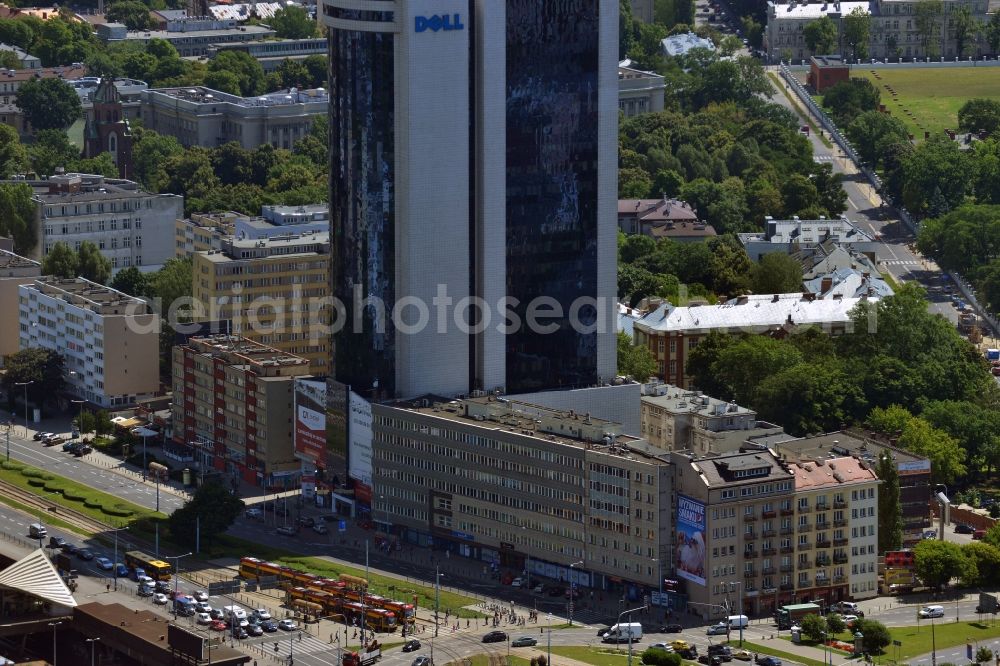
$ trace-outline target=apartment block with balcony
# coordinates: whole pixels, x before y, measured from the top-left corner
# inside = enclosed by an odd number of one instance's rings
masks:
[[[880,482],[871,467],[855,457],[821,457],[814,460],[804,459],[787,464],[795,476],[795,522],[796,564],[792,604],[821,599],[828,603],[850,599],[863,599],[877,595],[877,489]]]
[[[39,262],[22,257],[9,251],[0,249],[0,311],[13,312],[19,310],[19,285],[30,284],[41,275],[41,266]],[[5,361],[6,357],[19,351],[20,336],[19,323],[19,318],[9,317],[0,320],[0,362]]]
[[[781,460],[766,450],[703,456],[687,451],[675,451],[669,456],[674,468],[674,486],[678,507],[676,539],[672,549],[678,555],[673,564],[673,575],[680,580],[691,604],[688,610],[707,619],[727,614],[726,608],[737,611],[741,592],[745,614],[763,614],[773,607],[781,579],[790,585],[794,575],[794,475]],[[689,516],[703,514],[703,530],[684,528],[693,523]]]
[[[667,575],[672,554],[668,547],[671,531],[670,469],[664,452],[644,440],[622,434],[622,425],[573,411],[553,409],[516,400],[490,396],[448,401],[429,396],[415,400],[373,405],[373,517],[384,518],[387,529],[405,541],[447,549],[452,555],[467,557],[521,572],[529,567],[535,579],[577,582],[578,587],[623,593],[626,585],[637,585],[646,592],[658,591],[660,573]]]
[[[106,408],[130,405],[155,395],[159,388],[159,316],[151,312],[145,301],[82,278],[66,279],[46,276],[18,286],[18,322],[20,330],[19,349],[44,348],[63,354],[67,391],[92,404]]]
[[[173,347],[173,443],[193,456],[202,472],[215,471],[257,486],[267,488],[289,488],[301,467],[293,452],[293,401],[294,379],[309,376],[309,361],[238,336],[216,335],[189,339],[187,343]]]
[[[284,352],[309,359],[312,374],[327,374],[329,347],[327,327],[327,298],[329,291],[329,232],[305,234],[288,234],[261,239],[223,238],[221,249],[193,254],[193,299],[201,309],[196,318],[197,322],[229,321],[232,333]]]

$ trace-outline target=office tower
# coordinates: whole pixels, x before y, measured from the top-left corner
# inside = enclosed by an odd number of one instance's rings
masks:
[[[330,44],[330,91],[332,292],[344,304],[339,331],[334,334],[335,378],[370,398],[407,397],[429,392],[449,395],[503,387],[508,392],[588,385],[615,372],[614,303],[616,289],[617,107],[617,49],[618,3],[614,0],[369,0],[323,0],[322,10]],[[562,308],[564,316],[543,319],[557,330],[551,334],[524,326],[498,331],[511,311],[524,323],[530,303],[543,296]],[[584,324],[600,324],[604,332],[578,332],[569,325],[570,312]],[[470,297],[482,298],[489,315],[467,305]]]

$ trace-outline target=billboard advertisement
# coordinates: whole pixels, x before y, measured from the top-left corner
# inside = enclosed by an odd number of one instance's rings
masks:
[[[296,379],[294,383],[295,417],[294,442],[296,456],[315,466],[325,467],[326,439],[326,382],[307,379]]]
[[[372,485],[372,461],[373,453],[372,408],[371,403],[352,391],[349,394],[349,416],[350,420],[348,430],[349,443],[348,454],[348,473],[351,478],[369,487]]]
[[[339,458],[341,466],[347,457],[347,432],[348,400],[349,386],[328,377],[326,391],[326,410],[327,444],[333,457]]]
[[[678,505],[675,525],[678,542],[677,549],[676,568],[678,576],[702,586],[706,585],[705,573],[706,565],[706,517],[704,504],[686,496],[678,495]]]

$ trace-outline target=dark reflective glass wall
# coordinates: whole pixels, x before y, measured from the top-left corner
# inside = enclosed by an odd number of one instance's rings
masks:
[[[507,246],[507,294],[521,302],[515,311],[523,320],[530,301],[549,296],[561,305],[564,317],[543,320],[558,326],[556,333],[544,334],[523,327],[507,337],[507,391],[513,392],[593,384],[597,378],[596,333],[580,334],[571,328],[568,315],[575,298],[597,296],[598,102],[599,16],[598,0],[507,0],[507,103],[506,107],[507,155]],[[583,308],[580,318],[584,323],[597,318],[593,306]]]
[[[344,304],[346,316],[334,338],[334,369],[336,378],[367,398],[376,385],[380,394],[393,395],[395,375],[394,332],[390,316],[394,299],[394,117],[393,34],[329,29],[330,82],[330,202],[332,245],[331,278],[333,295]],[[358,11],[356,16],[343,15],[338,18],[365,20]]]

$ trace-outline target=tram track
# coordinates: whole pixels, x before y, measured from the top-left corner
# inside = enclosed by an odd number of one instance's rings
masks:
[[[6,481],[0,480],[0,494],[30,508],[41,510],[74,527],[97,536],[107,531],[114,529],[114,526],[95,519],[79,511],[69,508],[26,490],[20,488]]]

